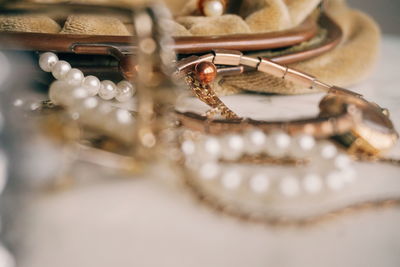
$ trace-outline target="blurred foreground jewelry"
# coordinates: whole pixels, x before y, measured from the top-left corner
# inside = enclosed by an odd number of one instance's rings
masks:
[[[116,85],[111,81],[100,81],[96,76],[84,76],[81,71],[72,67],[68,62],[61,60],[54,53],[46,52],[39,57],[39,64],[42,70],[52,73],[57,80],[51,84],[49,91],[49,98],[53,104],[61,106],[83,127],[90,130],[99,138],[109,137],[120,142],[126,147],[121,155],[113,153],[122,151],[108,151],[101,154],[112,161],[109,165],[95,156],[97,147],[90,147],[90,139],[78,146],[81,153],[89,157],[88,161],[103,162],[103,165],[126,169],[136,170],[138,165],[134,161],[145,163],[159,159],[164,145],[165,132],[170,125],[170,114],[174,114],[173,108],[176,97],[174,93],[176,87],[170,79],[176,54],[170,49],[173,41],[167,29],[159,22],[171,16],[162,6],[156,5],[154,6],[135,9],[133,17],[138,47],[136,62],[141,65],[135,85],[128,81],[122,81]],[[122,108],[111,102],[114,98],[126,106]],[[135,104],[138,115],[134,117],[132,105],[128,104]],[[138,93],[134,103],[133,98],[137,88]],[[132,164],[130,168],[126,164]]]
[[[0,196],[2,196],[8,182],[9,170],[9,164],[8,159],[3,147],[3,144],[0,144],[2,146],[0,149]],[[6,267],[15,267],[16,263],[14,258],[12,254],[8,251],[4,245],[0,241],[0,265]],[[4,117],[1,111],[0,112],[0,134],[3,138]],[[0,218],[0,223],[3,223],[3,213]],[[4,229],[1,229],[2,235],[3,237],[3,233]],[[0,53],[0,57],[4,55]],[[1,210],[4,212],[4,209]],[[0,141],[3,142],[3,140]]]
[[[369,201],[350,202],[347,206],[337,200],[343,190],[356,190],[355,185],[357,174],[352,164],[350,157],[338,151],[332,143],[327,141],[319,141],[308,135],[301,135],[293,138],[283,132],[277,132],[266,134],[256,128],[247,130],[244,134],[224,134],[217,136],[204,135],[200,133],[182,129],[181,136],[181,150],[183,155],[184,177],[185,184],[195,195],[199,200],[215,208],[219,215],[224,214],[236,217],[244,221],[280,226],[292,225],[297,226],[306,226],[358,211],[392,207],[400,205],[400,198],[377,199]],[[336,199],[338,205],[333,207],[324,207],[324,203],[336,203],[331,199]]]
[[[200,56],[192,56],[179,61],[175,75],[179,77],[186,77],[186,81],[189,86],[202,101],[209,105],[212,109],[204,116],[191,113],[177,113],[182,124],[190,129],[216,134],[228,131],[233,132],[240,132],[253,127],[261,129],[266,132],[280,129],[292,135],[301,134],[310,134],[318,138],[337,136],[340,141],[349,148],[350,152],[378,155],[383,151],[390,149],[398,141],[398,135],[386,111],[374,103],[369,102],[360,95],[345,89],[325,84],[312,76],[265,59],[248,57],[237,51],[218,50],[213,53]],[[233,66],[243,71],[247,68],[266,73],[303,86],[307,88],[320,90],[326,92],[327,96],[320,102],[320,116],[314,119],[280,122],[271,122],[240,118],[219,99],[212,88],[212,82],[215,75],[215,66]]]
[[[341,189],[347,184],[353,182],[356,177],[355,171],[351,165],[351,160],[346,154],[340,153],[333,144],[327,141],[318,141],[308,135],[302,135],[292,138],[283,132],[277,132],[267,135],[256,129],[252,129],[243,134],[226,134],[218,137],[197,135],[193,133],[185,133],[182,142],[181,148],[185,156],[186,165],[192,173],[189,179],[200,179],[197,183],[216,181],[221,184],[221,190],[236,191],[246,191],[250,194],[269,194],[274,186],[284,197],[299,197],[301,193],[316,194],[323,192],[325,186],[330,190],[336,191]],[[264,167],[270,165],[274,166],[279,165],[285,166],[285,170],[275,173],[268,168],[248,168],[248,165],[262,162]],[[232,163],[242,163],[241,167]],[[193,138],[188,138],[191,134]]]

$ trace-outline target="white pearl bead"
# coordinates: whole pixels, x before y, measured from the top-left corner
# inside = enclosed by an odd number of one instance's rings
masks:
[[[344,181],[342,177],[341,172],[337,171],[332,171],[327,175],[326,180],[327,186],[332,190],[337,191],[343,188],[344,186]]]
[[[331,142],[326,141],[322,141],[318,143],[313,152],[313,157],[325,159],[323,160],[331,160],[336,156],[338,151],[337,150],[336,146],[331,143]]]
[[[88,95],[87,91],[83,88],[80,87],[75,89],[72,92],[72,96],[74,100],[78,100],[87,98],[88,96]]]
[[[83,73],[79,69],[73,68],[68,71],[68,72],[65,76],[65,81],[71,85],[72,85],[76,86],[81,85],[82,81],[83,81],[84,77]]]
[[[200,168],[199,172],[200,178],[201,178],[205,180],[211,180],[216,179],[220,172],[220,168],[218,164],[214,162],[210,162],[203,164]]]
[[[64,104],[65,96],[71,89],[71,86],[69,85],[64,81],[56,81],[52,83],[49,88],[49,99],[56,105],[60,105]]]
[[[97,95],[100,89],[101,85],[100,81],[97,77],[90,75],[86,77],[85,77],[82,83],[82,87],[86,88],[87,91],[90,96],[94,96]]]
[[[311,194],[315,194],[320,192],[322,190],[323,186],[322,178],[319,175],[310,173],[306,175],[305,176],[302,181],[304,190],[309,193]]]
[[[266,174],[258,173],[259,174],[254,174],[251,178],[250,176],[249,185],[251,190],[256,193],[264,193],[268,190],[270,186],[270,182],[269,178]]]
[[[70,70],[71,69],[71,65],[67,62],[62,60],[59,60],[54,66],[52,70],[52,74],[54,77],[55,78],[59,80],[63,79]]]
[[[134,94],[135,92],[134,87],[130,82],[126,81],[122,81],[117,84],[117,92],[116,99],[120,102],[126,102],[130,100]]]
[[[117,121],[121,124],[126,125],[130,124],[133,120],[133,118],[131,114],[128,110],[124,109],[117,109],[116,111],[116,115]]]
[[[339,154],[334,160],[334,165],[337,169],[341,170],[345,170],[351,167],[352,160],[351,159],[348,155],[343,154]]]
[[[292,143],[289,150],[290,150],[290,155],[295,158],[302,158],[310,154],[310,153],[314,148],[316,143],[314,137],[313,137],[309,135],[301,135],[297,136],[292,139]]]
[[[83,108],[87,110],[92,110],[98,107],[99,103],[98,99],[94,97],[90,97],[86,98],[82,104]]]
[[[18,98],[19,99],[15,99],[15,101],[13,103],[14,106],[17,107],[21,107],[24,103],[24,101],[22,99]]]
[[[71,89],[64,92],[63,97],[62,104],[66,106],[73,107],[75,110],[80,108],[82,104],[82,101],[79,101],[84,99],[89,96],[88,95],[87,91],[83,88],[75,88],[71,87]]]
[[[274,132],[267,137],[267,141],[266,150],[267,154],[273,157],[282,157],[286,155],[290,146],[291,142],[291,137],[287,134],[283,132]]]
[[[57,55],[51,52],[47,52],[42,54],[41,54],[39,58],[39,65],[42,70],[46,72],[51,72],[54,66],[55,66],[59,59],[58,59]]]
[[[264,151],[266,146],[267,140],[265,133],[259,130],[251,130],[245,133],[245,147],[246,153],[251,154],[258,154]]]
[[[221,142],[222,144],[222,155],[224,159],[229,160],[237,160],[241,158],[243,154],[244,150],[244,142],[243,138],[239,135],[231,134],[233,135],[228,135],[223,137]]]
[[[214,137],[208,136],[207,135],[200,143],[199,153],[203,156],[208,159],[217,159],[221,156],[222,150],[221,144],[219,139]]]
[[[101,86],[99,91],[99,95],[102,99],[106,100],[110,100],[114,98],[116,96],[117,92],[116,86],[112,81],[106,80],[101,82]]]
[[[181,145],[181,149],[183,153],[187,156],[191,156],[195,154],[196,150],[196,146],[194,142],[190,140],[185,140]]]
[[[221,182],[224,187],[229,190],[234,190],[239,188],[241,184],[242,180],[242,176],[239,170],[232,169],[223,173],[222,177],[221,178]]]
[[[206,16],[211,17],[217,17],[222,15],[224,11],[224,6],[222,2],[217,0],[209,0],[205,2],[203,8],[203,12]]]
[[[283,178],[282,179],[282,180],[279,187],[282,194],[287,197],[294,197],[300,194],[300,187],[299,182],[297,178],[292,176],[287,176]]]

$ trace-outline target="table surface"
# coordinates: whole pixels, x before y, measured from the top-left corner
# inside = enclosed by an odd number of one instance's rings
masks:
[[[400,265],[400,208],[372,210],[351,214],[309,227],[273,227],[240,222],[233,218],[224,216],[197,202],[189,192],[175,183],[163,169],[153,169],[154,177],[143,179],[108,179],[114,174],[102,171],[103,179],[63,192],[39,195],[32,199],[28,212],[29,224],[28,234],[25,238],[25,256],[21,259],[20,266],[38,267],[55,266],[59,267],[148,266],[210,266],[283,266],[375,266],[396,267]],[[366,81],[353,88],[390,110],[396,126],[400,130],[400,90],[398,81],[400,56],[400,38],[388,36],[383,39],[381,59],[373,75]],[[322,95],[270,97],[253,95],[240,95],[223,98],[227,103],[243,115],[258,116],[260,108],[274,118],[280,115],[291,116],[301,110],[306,115],[317,114],[317,107],[311,109]],[[357,163],[358,182],[342,196],[369,199],[400,196],[400,168],[389,165]],[[93,168],[79,166],[80,174],[84,179],[99,175]],[[391,154],[400,158],[400,149],[398,145]],[[283,105],[293,100],[296,105]],[[246,106],[244,100],[253,104]],[[252,114],[256,109],[258,114]]]

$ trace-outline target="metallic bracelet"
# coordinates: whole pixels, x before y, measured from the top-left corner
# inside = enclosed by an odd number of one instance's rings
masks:
[[[179,120],[184,126],[209,133],[216,134],[231,131],[242,131],[249,127],[257,127],[267,132],[279,128],[291,134],[310,134],[318,138],[323,138],[335,136],[340,136],[341,141],[353,151],[360,151],[375,155],[384,150],[391,148],[397,141],[398,135],[389,117],[387,110],[381,108],[377,105],[366,100],[361,95],[345,89],[329,85],[320,81],[313,76],[297,70],[276,63],[268,59],[248,57],[237,51],[217,50],[212,53],[201,56],[191,56],[178,62],[175,76],[179,78],[185,78],[187,83],[198,97],[202,101],[212,108],[207,114],[209,116],[202,116],[192,113],[178,113]],[[240,118],[221,101],[212,88],[212,84],[219,72],[224,72],[228,66],[228,71],[234,71],[241,73],[247,70],[259,71],[308,88],[326,92],[327,96],[319,103],[321,112],[319,117],[306,120],[300,120],[281,122],[272,122]],[[217,114],[225,118],[216,120],[211,116]],[[223,66],[218,71],[217,66]]]

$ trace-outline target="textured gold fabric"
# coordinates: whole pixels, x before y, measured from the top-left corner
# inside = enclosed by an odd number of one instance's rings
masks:
[[[164,22],[172,29],[175,36],[208,35],[214,35],[244,33],[254,33],[285,30],[297,26],[316,9],[321,0],[244,0],[238,15],[229,14],[216,18],[200,17],[197,8],[197,0],[164,0],[173,12],[176,20]],[[323,81],[341,86],[347,86],[360,81],[368,75],[377,57],[380,39],[380,33],[376,23],[363,13],[348,8],[344,0],[327,0],[326,10],[344,30],[344,38],[342,42],[336,49],[316,58],[292,65],[293,67],[314,75]],[[44,17],[0,17],[0,31],[23,31],[36,32],[111,35],[128,35],[132,26],[117,18],[89,15],[91,16],[71,15],[59,26],[53,19]],[[221,94],[229,94],[244,90],[262,92],[287,94],[310,93],[314,91],[269,76],[265,74],[255,72],[222,79],[218,82],[217,91]],[[112,4],[131,5],[147,1],[145,0],[77,0],[68,2],[80,2],[102,4],[110,3]],[[37,2],[64,2],[61,0],[30,0]]]
[[[63,30],[62,28],[61,33],[68,34],[79,34],[102,35],[131,35],[127,29],[121,21],[116,18],[106,16],[80,15],[70,15],[64,25]]]
[[[43,16],[11,16],[13,17],[7,16],[0,16],[0,31],[19,31],[28,32],[51,33],[58,33],[61,28],[55,21],[50,18]]]
[[[340,86],[348,86],[361,81],[368,76],[376,60],[379,51],[380,35],[379,29],[374,21],[363,13],[353,10],[347,8],[343,1],[337,1],[333,0],[329,2],[328,9],[329,13],[340,25],[344,33],[344,38],[342,42],[336,49],[318,57],[299,63],[290,66],[313,75],[319,79],[328,83]],[[231,77],[227,77],[220,82],[224,94],[232,92],[236,92],[241,89],[250,91],[286,94],[313,93],[314,91],[270,76],[259,72],[252,73]]]

